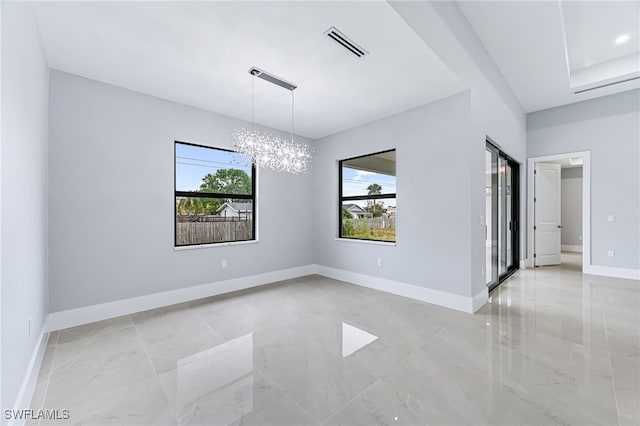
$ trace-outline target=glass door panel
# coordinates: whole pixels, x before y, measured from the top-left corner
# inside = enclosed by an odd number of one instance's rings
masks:
[[[488,142],[485,153],[485,223],[486,235],[485,239],[486,263],[486,284],[490,290],[494,288],[518,268],[518,246],[519,242],[518,223],[518,204],[519,200],[518,189],[519,164],[502,152],[494,145]]]
[[[506,216],[506,159],[501,156],[499,159],[498,172],[498,227],[499,233],[498,237],[499,251],[499,275],[506,273],[506,241],[507,237]]]
[[[514,222],[513,213],[512,187],[513,181],[513,176],[512,167],[507,161],[506,165],[505,178],[506,185],[505,190],[505,217],[506,233],[505,252],[506,266],[505,270],[509,270],[514,264],[513,253],[513,226]]]
[[[485,250],[486,254],[485,269],[486,285],[491,286],[496,285],[498,281],[498,231],[496,225],[497,204],[498,168],[498,152],[487,147],[485,154]]]

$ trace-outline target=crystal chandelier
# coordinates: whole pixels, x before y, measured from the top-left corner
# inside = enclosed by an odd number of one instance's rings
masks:
[[[294,142],[294,90],[296,86],[273,75],[254,67],[248,71],[252,76],[252,130],[243,128],[234,130],[232,134],[234,146],[239,153],[252,156],[252,161],[258,168],[267,168],[279,172],[287,172],[297,174],[306,172],[310,166],[313,152],[311,145]],[[291,91],[292,100],[291,121],[291,140],[269,133],[259,132],[254,129],[255,77],[258,77]]]

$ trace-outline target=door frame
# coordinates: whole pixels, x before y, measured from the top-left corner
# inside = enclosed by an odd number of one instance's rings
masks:
[[[582,254],[583,260],[583,273],[588,273],[591,263],[591,215],[590,207],[591,203],[590,199],[591,189],[591,168],[590,151],[580,151],[574,152],[534,157],[529,157],[527,171],[527,252],[526,267],[530,268],[534,267],[534,259],[533,257],[534,249],[534,177],[535,163],[542,162],[550,162],[572,158],[582,157],[583,161],[582,210],[582,224],[583,250]]]
[[[507,268],[502,274],[499,271],[500,259],[500,255],[499,251],[500,243],[496,244],[499,252],[495,254],[492,246],[492,258],[496,259],[498,263],[496,266],[498,269],[496,280],[486,284],[489,292],[493,291],[508,278],[521,268],[520,253],[521,222],[520,211],[521,194],[520,187],[520,169],[523,165],[505,152],[491,139],[487,136],[486,141],[485,149],[496,153],[498,162],[497,166],[499,170],[500,159],[503,157],[507,164],[511,163],[512,171],[511,193],[512,199],[512,220],[516,225],[516,229],[511,231],[512,263],[511,268]],[[495,190],[496,199],[492,201],[492,209],[495,210],[496,222],[498,221],[498,215],[499,191]],[[492,229],[493,237],[497,237],[499,223],[492,223]],[[492,193],[494,193],[494,185],[500,183],[492,181]],[[490,272],[485,270],[485,277]]]

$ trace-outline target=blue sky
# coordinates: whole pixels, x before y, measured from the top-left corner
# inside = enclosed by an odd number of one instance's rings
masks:
[[[367,187],[375,182],[382,187],[382,193],[396,193],[396,177],[377,173],[359,170],[343,167],[343,196],[358,195],[367,195],[368,192]]]
[[[204,176],[209,173],[214,174],[219,169],[227,169],[232,168],[246,171],[248,175],[251,175],[250,157],[236,153],[205,148],[189,145],[176,143],[176,191],[189,191],[198,190]]]
[[[379,184],[382,188],[382,193],[396,193],[396,177],[382,174],[343,167],[343,196],[358,195],[367,195],[368,192],[367,187],[373,183]],[[382,200],[385,206],[395,206],[397,200],[393,199]],[[365,206],[367,201],[349,201],[348,203],[357,204],[361,206]]]

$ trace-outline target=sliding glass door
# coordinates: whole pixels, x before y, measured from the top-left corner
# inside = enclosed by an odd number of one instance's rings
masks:
[[[486,264],[485,271],[486,283],[490,288],[498,284],[498,227],[494,225],[494,218],[497,225],[498,197],[493,195],[498,192],[498,152],[487,147],[485,154],[485,202],[486,206],[485,221],[485,236]]]
[[[485,240],[486,260],[486,284],[490,290],[496,287],[501,282],[518,269],[518,249],[519,245],[518,206],[519,201],[518,190],[519,164],[512,159],[487,140],[485,155],[485,222],[486,236]]]

